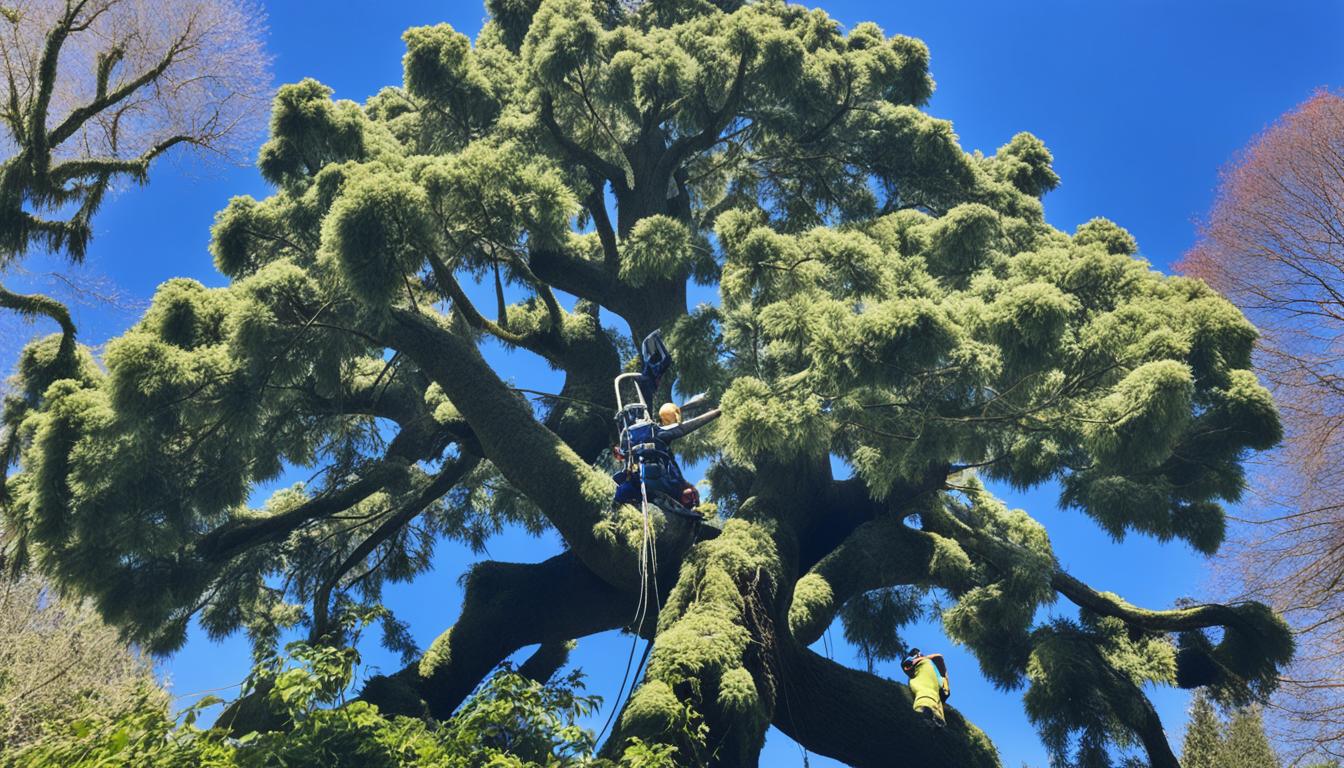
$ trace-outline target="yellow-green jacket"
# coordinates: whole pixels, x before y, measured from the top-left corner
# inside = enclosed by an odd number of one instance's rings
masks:
[[[910,688],[914,697],[914,709],[918,711],[926,708],[931,710],[936,720],[940,723],[945,722],[943,703],[950,695],[950,686],[947,678],[945,664],[940,654],[921,657],[915,660],[913,670],[906,673],[910,675]]]

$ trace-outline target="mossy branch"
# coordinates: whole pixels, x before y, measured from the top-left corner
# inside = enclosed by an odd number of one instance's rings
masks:
[[[571,641],[554,641],[542,643],[538,648],[518,669],[518,673],[539,683],[545,684],[554,676],[556,672],[568,662],[571,650],[575,647],[575,642]]]
[[[630,618],[635,595],[617,590],[592,574],[572,553],[564,553],[537,564],[485,562],[475,565],[466,577],[462,610],[455,625],[440,635],[420,660],[392,676],[372,678],[363,690],[360,698],[378,705],[383,712],[446,718],[493,668],[519,648],[540,642],[548,654],[572,639],[623,626]],[[538,659],[531,671],[541,674],[542,660]]]
[[[67,307],[56,299],[40,294],[20,294],[12,292],[0,286],[0,307],[15,311],[28,320],[33,320],[39,317],[47,317],[57,322],[62,332],[62,338],[58,354],[62,359],[69,359],[75,353],[76,328]]]
[[[279,540],[306,523],[347,510],[390,484],[394,484],[407,475],[410,465],[403,457],[389,457],[370,468],[357,480],[336,491],[320,495],[283,513],[260,518],[236,519],[224,524],[205,534],[192,547],[198,555],[210,561],[222,562],[242,551],[266,542]]]
[[[550,285],[584,299],[607,306],[620,290],[615,278],[615,268],[608,270],[604,265],[593,260],[583,259],[568,251],[556,248],[539,248],[529,252],[529,265],[536,275]],[[611,246],[615,248],[614,238]]]
[[[449,267],[435,254],[430,253],[426,256],[439,286],[453,302],[453,305],[471,327],[487,332],[508,344],[515,346],[525,346],[525,337],[505,329],[482,315],[466,295]]]
[[[939,768],[999,768],[1001,762],[989,738],[954,709],[945,705],[947,728],[930,731],[914,712],[912,695],[905,685],[835,663],[793,642],[783,646],[783,701],[775,708],[773,724],[808,750],[860,768],[884,768],[893,764],[893,756],[900,755],[899,764]]]
[[[1077,605],[1100,615],[1119,618],[1132,627],[1150,631],[1178,632],[1219,626],[1250,630],[1243,617],[1234,607],[1220,604],[1204,604],[1168,610],[1153,610],[1137,607],[1125,601],[1117,595],[1099,592],[1060,569],[1050,580],[1055,590]]]
[[[801,644],[809,645],[821,636],[847,601],[865,592],[883,587],[927,582],[933,569],[932,561],[940,541],[947,542],[942,536],[908,528],[899,518],[889,517],[867,522],[857,527],[848,538],[798,580],[789,612],[790,631]]]
[[[595,152],[573,140],[558,123],[555,116],[553,95],[544,92],[541,97],[539,115],[550,136],[566,154],[593,174],[610,181],[622,189],[628,185],[625,170],[603,158]]]
[[[1099,592],[1060,568],[1051,577],[1051,587],[1077,605],[1100,615],[1118,618],[1134,628],[1149,631],[1176,632],[1216,627],[1229,627],[1257,633],[1259,628],[1250,626],[1245,616],[1234,606],[1219,604],[1204,604],[1168,610],[1151,610],[1132,605],[1116,595]],[[1017,558],[1027,552],[1024,547],[978,532],[952,514],[938,515],[939,522],[953,526],[955,538],[973,551],[1004,569],[1010,568]]]
[[[610,479],[593,469],[557,435],[535,419],[528,404],[503,382],[469,339],[430,316],[397,307],[385,329],[387,345],[407,355],[437,384],[471,426],[485,455],[511,483],[538,506],[569,545],[596,573],[615,584],[629,583],[632,575],[618,566],[626,562],[593,534],[609,508],[613,491]]]

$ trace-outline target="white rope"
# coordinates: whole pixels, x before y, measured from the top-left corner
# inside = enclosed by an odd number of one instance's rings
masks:
[[[652,528],[644,469],[644,460],[639,458],[639,478],[641,493],[642,530],[640,554],[638,562],[640,593],[632,625],[636,625],[631,649],[623,677],[612,709],[596,740],[600,742],[620,708],[614,704],[624,699],[626,683],[630,682],[631,695],[637,682],[638,672],[636,670],[636,680],[630,680],[631,667],[644,620],[647,616],[648,598],[651,576],[655,599],[658,600],[656,569],[656,552],[655,539],[652,535]],[[646,659],[652,641],[644,654]],[[639,666],[643,667],[643,659]]]
[[[647,548],[651,563],[651,567],[645,575],[651,575],[652,587],[652,592],[657,608],[661,610],[660,597],[657,579],[658,565],[657,567],[656,536],[652,529],[652,525],[644,473],[644,462],[641,458],[640,482],[644,532],[644,541],[643,546]],[[641,589],[646,589],[645,583],[641,581]]]

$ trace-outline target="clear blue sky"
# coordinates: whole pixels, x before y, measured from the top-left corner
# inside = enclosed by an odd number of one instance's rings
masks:
[[[1136,235],[1144,256],[1163,269],[1193,242],[1193,222],[1208,208],[1220,166],[1256,133],[1319,86],[1344,86],[1344,5],[1333,2],[1220,2],[1109,1],[867,3],[833,0],[822,5],[846,25],[873,19],[887,31],[920,37],[930,46],[937,89],[929,110],[953,121],[964,147],[991,153],[1019,130],[1033,131],[1052,150],[1063,185],[1045,198],[1048,220],[1067,231],[1097,214],[1111,217]],[[206,250],[212,216],[234,194],[269,194],[252,167],[206,171],[168,162],[154,168],[149,187],[128,189],[100,214],[85,276],[104,276],[131,297],[143,300],[167,277],[192,276],[210,285],[223,285]],[[401,32],[407,27],[444,21],[472,35],[485,14],[478,0],[387,2],[269,3],[270,37],[278,83],[312,76],[332,86],[339,97],[361,100],[400,78]],[[1094,585],[1155,609],[1202,590],[1207,563],[1183,545],[1162,545],[1137,536],[1117,545],[1084,518],[1057,510],[1052,488],[1005,497],[1046,523],[1063,566]],[[974,662],[928,624],[905,632],[907,639],[949,655],[955,703],[999,744],[1005,766],[1046,765],[1044,752],[1021,711],[1020,692],[999,693],[979,678]],[[433,573],[389,591],[388,604],[409,623],[422,646],[454,621],[459,605],[458,579],[472,559],[465,549],[444,545]],[[177,694],[234,686],[247,672],[247,650],[241,638],[214,644],[196,632],[184,650],[163,664]],[[629,647],[629,639],[613,634],[582,640],[573,660],[589,674],[590,691],[613,700]],[[136,313],[94,306],[76,308],[85,342],[99,343],[125,329]],[[558,539],[505,535],[489,544],[494,559],[536,561],[558,550]],[[495,355],[501,368],[521,386],[554,386],[554,375],[532,359]],[[1187,696],[1163,690],[1154,699],[1174,741],[1182,733]],[[773,731],[761,764],[768,766],[802,765],[803,755],[795,744]],[[0,329],[7,365],[25,329],[7,321]],[[368,647],[365,661],[387,671],[398,666],[388,654]],[[857,664],[835,627],[831,633],[833,654]],[[879,673],[900,676],[894,665],[880,665]],[[812,755],[811,766],[836,765]]]

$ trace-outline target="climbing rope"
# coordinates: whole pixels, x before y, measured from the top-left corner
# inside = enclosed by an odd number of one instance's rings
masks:
[[[626,697],[626,683],[630,683],[629,694],[633,695],[633,689],[649,655],[653,640],[649,640],[632,680],[631,667],[644,621],[647,616],[648,598],[651,590],[655,601],[659,601],[657,578],[657,565],[656,542],[650,515],[644,458],[639,458],[639,469],[642,523],[640,557],[638,562],[640,593],[632,623],[636,628],[624,673],[614,702],[622,702]],[[595,741],[600,743],[621,707],[613,706]],[[661,602],[656,602],[657,608],[661,609]]]

